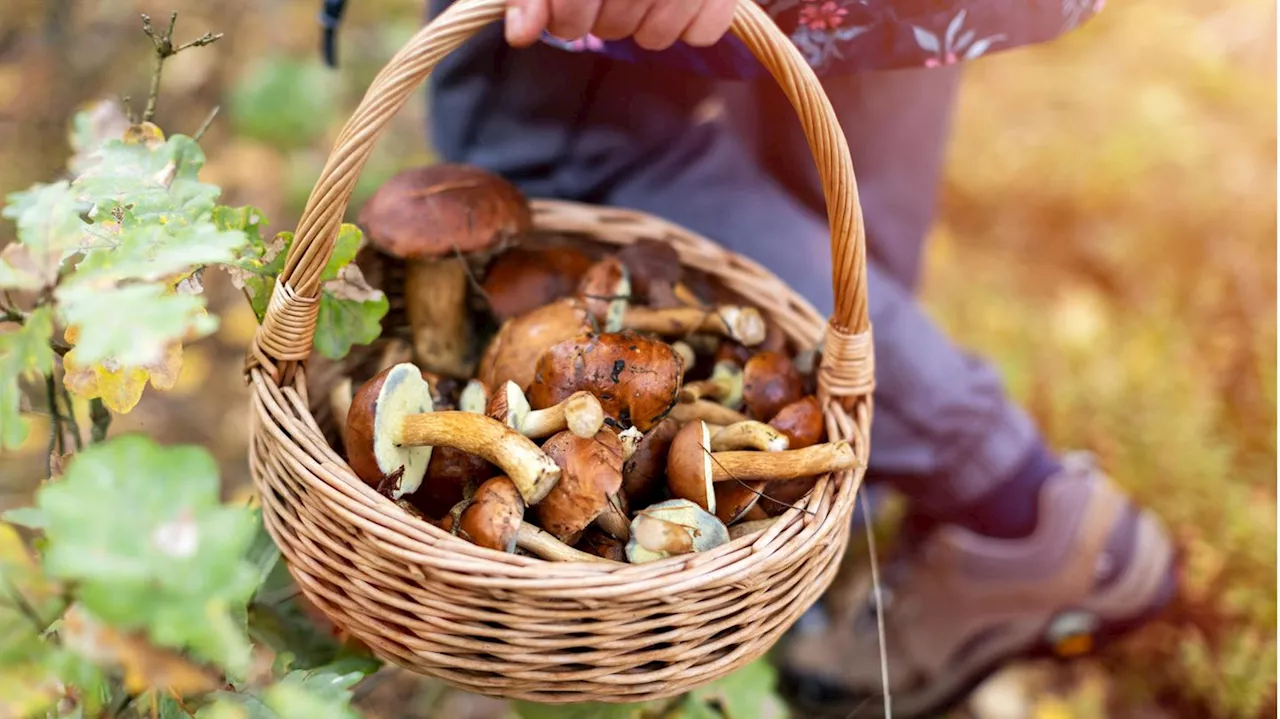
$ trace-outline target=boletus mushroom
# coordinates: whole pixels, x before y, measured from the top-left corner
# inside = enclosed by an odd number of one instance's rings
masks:
[[[592,266],[592,260],[578,250],[568,247],[528,248],[516,247],[502,253],[489,267],[482,286],[492,314],[501,323],[559,299],[572,296],[585,272]]]
[[[631,538],[626,547],[627,559],[634,564],[649,562],[689,553],[706,551],[730,542],[728,530],[722,522],[693,502],[681,499],[673,499],[653,505],[639,511],[631,524]]]
[[[645,505],[651,500],[661,487],[661,481],[665,475],[670,447],[681,426],[675,419],[668,417],[660,421],[641,436],[635,446],[634,451],[627,453],[624,449],[623,480],[623,492],[634,505]]]
[[[575,548],[596,556],[622,563],[627,563],[626,548],[626,541],[612,536],[597,527],[593,526],[588,528],[584,533],[582,538],[577,544]]]
[[[479,546],[512,554],[519,548],[544,559],[569,562],[577,561],[599,563],[606,558],[587,553],[566,545],[535,526],[524,521],[526,506],[518,490],[509,478],[499,476],[488,480],[477,489],[472,498],[458,505],[442,528]]]
[[[714,513],[718,511],[713,483],[734,481],[787,480],[803,479],[837,471],[845,471],[857,467],[857,459],[848,441],[829,442],[804,448],[770,452],[747,450],[712,451],[709,431],[705,422],[695,421],[684,426],[673,442],[668,459],[668,486],[673,496],[690,500]]]
[[[606,416],[606,423],[620,430],[633,425],[646,432],[665,416],[676,403],[681,383],[682,361],[669,344],[631,332],[586,334],[556,344],[545,351],[537,362],[535,376],[528,394],[530,405],[536,409],[545,409],[562,401],[575,392],[586,391],[598,398]]]
[[[509,380],[521,388],[527,390],[534,379],[539,359],[549,347],[592,331],[593,325],[586,305],[576,298],[570,297],[547,304],[505,322],[491,340],[480,361],[477,378],[489,387],[499,387]]]
[[[701,420],[712,424],[725,426],[748,420],[748,416],[718,403],[707,400],[699,399],[692,402],[681,402],[674,406],[668,415],[682,423],[692,422]]]
[[[615,256],[627,269],[630,274],[634,303],[660,308],[681,306],[688,303],[678,296],[676,287],[688,292],[680,283],[682,271],[679,255],[669,243],[649,238],[641,238],[618,251]]]
[[[627,269],[617,258],[608,257],[592,265],[582,277],[578,286],[578,295],[585,303],[603,332],[617,332],[621,330],[631,294],[631,283]]]
[[[501,421],[527,437],[538,439],[548,437],[567,429],[578,437],[592,438],[599,432],[605,419],[603,409],[598,399],[587,391],[574,392],[562,401],[544,409],[532,410],[524,393],[514,382],[508,381],[490,399],[486,412],[489,416]]]
[[[412,331],[415,356],[423,369],[457,377],[472,375],[471,323],[468,310],[469,271],[462,257],[482,264],[533,226],[529,204],[518,188],[493,173],[468,165],[439,164],[402,171],[383,184],[363,207],[358,219],[371,243],[384,252],[405,261],[405,311]]]
[[[556,485],[561,473],[560,467],[543,453],[532,441],[500,422],[481,414],[454,410],[434,412],[430,389],[418,368],[409,362],[388,368],[360,387],[347,418],[345,440],[350,466],[362,480],[397,499],[418,489],[426,473],[435,446],[448,446],[479,457],[499,467],[512,480],[527,504],[536,504]]]
[[[799,449],[821,443],[825,436],[825,424],[820,404],[815,396],[810,395],[786,406],[769,421],[770,425],[788,437],[790,448]],[[768,516],[776,516],[798,502],[814,488],[818,477],[804,479],[768,482],[764,488],[757,507]]]
[[[453,447],[438,446],[433,449],[424,481],[418,490],[407,496],[407,501],[428,517],[437,518],[447,514],[451,508],[471,494],[478,484],[494,476],[498,469],[485,459]],[[488,390],[478,380],[470,380],[459,394],[458,409],[462,411],[483,414]],[[434,400],[439,402],[438,395],[433,395]]]
[[[567,431],[554,435],[543,444],[542,451],[562,469],[560,479],[555,486],[535,508],[538,524],[558,540],[567,544],[575,544],[585,529],[610,510],[612,497],[620,490],[622,483],[622,465],[621,446],[616,434],[604,428],[593,438],[581,438]],[[600,527],[611,534],[618,528],[611,526]]]
[[[742,372],[743,398],[748,415],[757,420],[767,422],[785,406],[803,398],[803,379],[789,358],[780,352],[762,351],[752,356],[745,364]]]
[[[785,435],[769,425],[752,420],[728,425],[712,434],[710,446],[713,453],[717,452],[748,449],[764,452],[779,452],[788,449],[789,440]],[[728,481],[714,484],[715,506],[714,511],[717,517],[727,525],[731,525],[739,520],[757,504],[766,482],[762,481]]]

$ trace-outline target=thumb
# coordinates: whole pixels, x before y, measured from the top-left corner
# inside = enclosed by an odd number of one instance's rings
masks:
[[[531,45],[539,39],[549,20],[548,0],[508,0],[505,15],[505,36],[508,43],[517,47],[523,47]]]

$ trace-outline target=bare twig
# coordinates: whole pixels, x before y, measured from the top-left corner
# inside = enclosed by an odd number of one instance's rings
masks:
[[[64,404],[66,408],[66,414],[64,418],[68,424],[69,430],[72,436],[75,450],[82,450],[82,438],[75,411],[75,406],[69,392],[66,387],[65,380],[59,384],[60,393]]]
[[[872,517],[865,487],[860,487],[858,493],[863,515],[863,521],[868,544],[873,595],[876,607],[878,640],[885,719],[892,719],[889,681],[884,611],[878,567],[878,562]]]
[[[180,45],[173,45],[173,34],[177,15],[176,11],[171,14],[167,29],[162,33],[158,33],[154,28],[148,15],[142,15],[143,32],[151,39],[155,52],[153,68],[147,102],[141,119],[144,123],[154,121],[156,108],[164,62],[169,58],[189,48],[207,46],[224,36],[220,33],[207,33],[196,39]]]
[[[50,427],[50,439],[46,462],[47,471],[45,476],[53,476],[53,455],[55,451],[60,455],[65,453],[65,440],[63,434],[61,416],[57,401],[57,381],[51,372],[46,378],[46,394],[51,418]]]
[[[217,116],[220,110],[220,106],[214,106],[210,113],[197,131],[193,136],[193,140],[198,142],[208,130]]]

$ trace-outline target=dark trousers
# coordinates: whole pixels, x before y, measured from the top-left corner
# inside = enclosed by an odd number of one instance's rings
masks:
[[[728,82],[540,46],[516,50],[504,44],[500,26],[494,24],[446,59],[429,80],[431,138],[443,160],[475,164],[506,176],[530,196],[568,199],[640,209],[676,222],[766,266],[826,314],[833,306],[828,232],[813,161],[791,109],[770,81]],[[850,143],[867,228],[870,306],[877,358],[877,390],[869,477],[890,482],[927,513],[941,513],[984,494],[1014,470],[1037,440],[1036,428],[1024,412],[1008,400],[995,369],[954,343],[930,320],[915,298],[923,246],[934,217],[936,193],[958,77],[956,68],[844,75],[824,81]],[[724,102],[724,113],[706,113],[710,99]],[[448,0],[432,0],[436,11]]]

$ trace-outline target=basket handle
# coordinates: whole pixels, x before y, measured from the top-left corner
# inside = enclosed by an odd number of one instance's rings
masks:
[[[307,203],[263,321],[250,348],[247,369],[262,368],[278,383],[290,382],[295,366],[309,356],[317,324],[320,276],[328,260],[358,176],[389,121],[441,59],[483,27],[503,17],[506,0],[457,0],[419,31],[383,68],[342,130]],[[813,70],[767,14],[752,0],[740,0],[730,27],[774,77],[796,111],[816,162],[827,206],[831,236],[835,310],[828,323],[818,384],[825,395],[846,398],[869,395],[873,386],[873,357],[867,306],[864,228],[849,148],[832,107]]]

